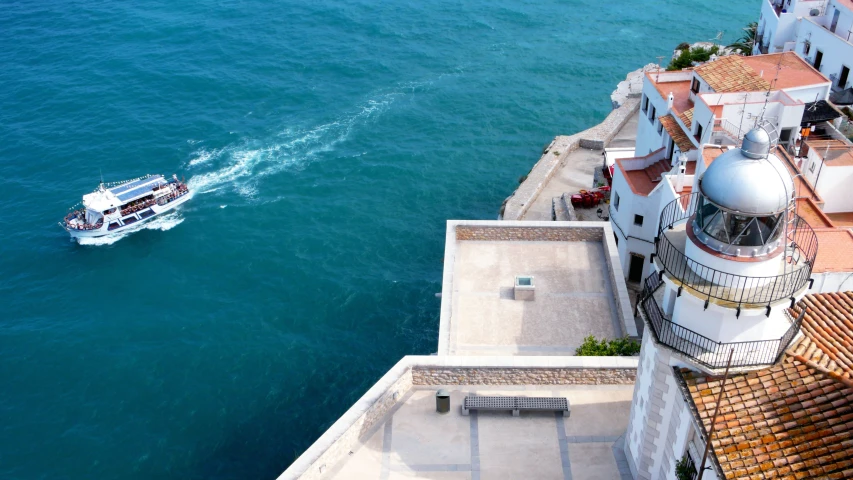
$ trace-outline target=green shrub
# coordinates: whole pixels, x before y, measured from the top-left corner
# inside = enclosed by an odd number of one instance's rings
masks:
[[[686,455],[676,462],[675,469],[676,480],[693,480],[696,476],[697,472],[695,466],[691,463]]]
[[[583,343],[576,349],[575,354],[581,356],[630,356],[639,354],[641,346],[638,342],[627,337],[610,340],[604,339],[598,340],[592,335],[585,338]]]
[[[709,48],[697,47],[690,49],[682,49],[680,53],[676,58],[672,60],[667,70],[671,71],[684,69],[692,66],[694,62],[707,62],[713,54],[719,54],[719,47],[715,45],[715,46]]]

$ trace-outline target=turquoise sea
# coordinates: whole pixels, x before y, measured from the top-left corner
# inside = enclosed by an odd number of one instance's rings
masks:
[[[759,13],[760,2],[593,0],[379,2],[366,0],[311,1],[209,0],[63,1],[4,0],[0,7],[0,298],[0,479],[270,479],[278,475],[402,355],[435,352],[446,218],[490,220],[554,135],[574,133],[602,120],[610,109],[609,94],[627,72],[667,55],[679,42],[707,40],[723,29],[729,42]],[[84,246],[71,242],[56,222],[103,178],[110,182],[149,173],[185,176],[197,196],[179,211],[132,235]]]

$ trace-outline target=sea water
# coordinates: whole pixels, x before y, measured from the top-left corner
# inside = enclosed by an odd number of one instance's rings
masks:
[[[555,134],[571,134],[601,121],[611,109],[609,94],[627,72],[668,56],[679,42],[707,41],[724,30],[723,42],[733,42],[759,13],[760,2],[538,0],[385,2],[367,1],[154,0],[53,2],[5,1],[0,9],[0,367],[0,478],[141,479],[275,478],[403,354],[432,354],[436,349],[446,219],[491,219]],[[70,206],[99,184],[152,173],[183,176],[197,195],[185,206],[126,235],[79,245],[56,225]]]

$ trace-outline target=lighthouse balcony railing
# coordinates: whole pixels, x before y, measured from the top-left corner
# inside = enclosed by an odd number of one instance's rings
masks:
[[[802,315],[794,320],[788,330],[778,339],[735,342],[718,342],[674,322],[662,312],[654,293],[660,283],[658,274],[652,274],[645,280],[641,306],[657,343],[664,345],[688,357],[692,360],[710,369],[721,369],[726,367],[730,352],[732,352],[732,368],[757,367],[775,364],[799,331]]]
[[[698,192],[677,198],[665,207],[661,213],[658,234],[655,240],[655,255],[651,258],[658,263],[659,269],[671,277],[680,287],[689,288],[692,294],[711,302],[731,308],[748,308],[767,307],[776,302],[791,298],[809,283],[817,251],[817,236],[807,222],[797,215],[790,224],[791,234],[785,242],[784,273],[774,276],[748,276],[731,273],[712,268],[686,256],[684,252],[685,231],[673,232],[675,228],[684,224],[695,215],[698,203]],[[680,235],[681,243],[676,237]]]

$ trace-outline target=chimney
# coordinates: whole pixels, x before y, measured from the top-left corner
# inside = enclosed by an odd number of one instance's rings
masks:
[[[676,193],[681,193],[683,190],[685,178],[687,156],[682,152],[679,156],[679,160],[678,173],[676,179],[675,185],[675,189]]]
[[[674,100],[674,96],[672,92],[670,92],[668,96],[667,103],[667,108],[670,112],[672,109]]]

